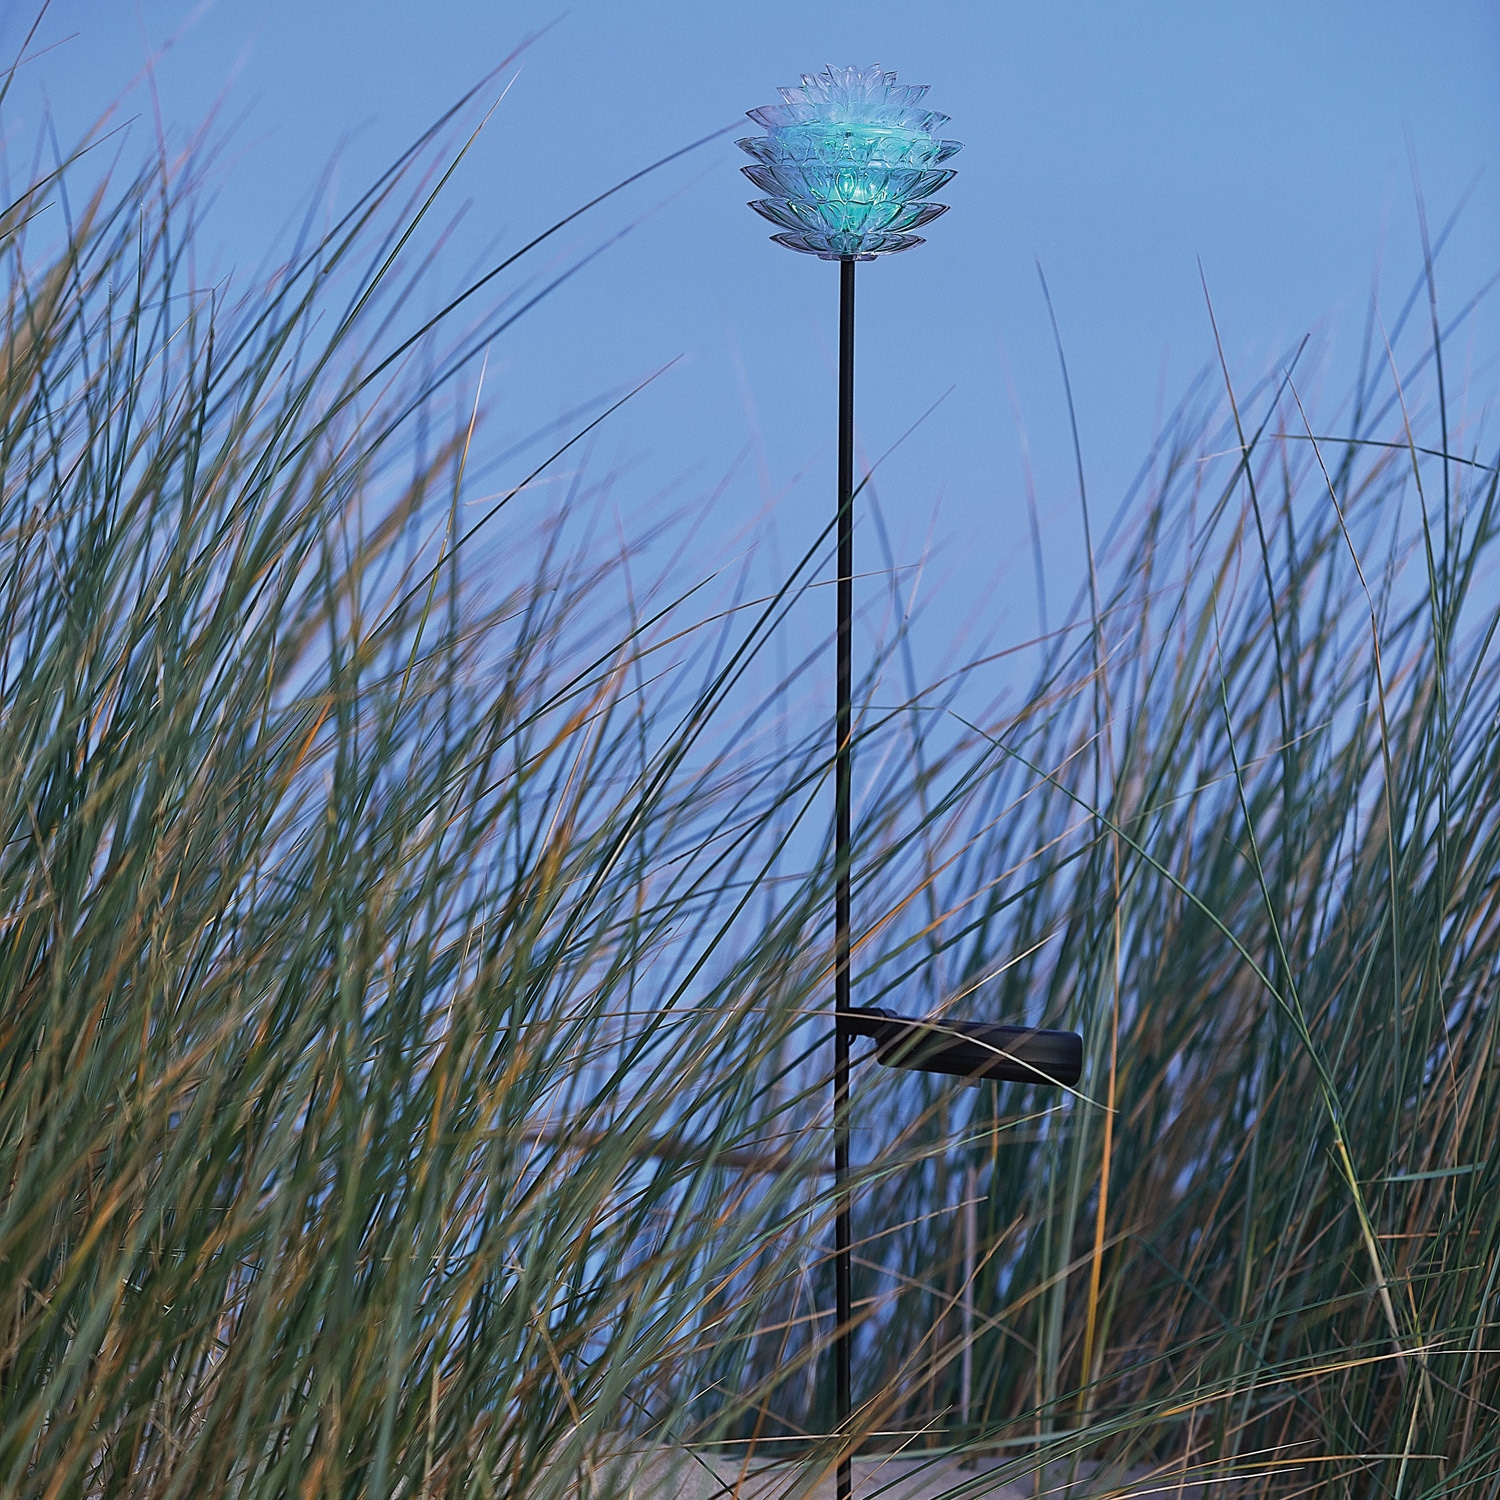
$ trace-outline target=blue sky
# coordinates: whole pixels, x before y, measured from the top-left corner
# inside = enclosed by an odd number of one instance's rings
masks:
[[[1159,412],[1214,355],[1199,262],[1236,377],[1248,383],[1308,332],[1320,340],[1323,398],[1331,405],[1352,361],[1377,264],[1385,309],[1395,308],[1421,266],[1412,162],[1434,226],[1469,198],[1437,271],[1442,300],[1453,311],[1500,266],[1500,9],[1490,0],[1264,0],[1256,6],[1183,0],[1136,3],[789,0],[575,0],[575,4],[294,0],[54,0],[3,116],[13,156],[27,152],[45,108],[66,140],[122,93],[142,149],[150,144],[152,103],[139,72],[149,52],[166,128],[184,134],[217,105],[229,139],[207,232],[220,266],[254,263],[338,155],[333,198],[343,204],[453,98],[531,35],[503,100],[453,182],[452,203],[471,205],[433,280],[442,289],[492,245],[503,251],[620,177],[774,97],[775,86],[828,63],[879,62],[931,90],[965,149],[929,244],[861,271],[860,438],[877,455],[950,391],[883,469],[880,495],[902,561],[929,555],[937,634],[978,618],[985,633],[1021,638],[1037,626],[1022,477],[1023,446],[1034,462],[1050,590],[1067,597],[1084,575],[1067,414],[1035,263],[1045,269],[1070,363],[1092,502],[1107,519],[1147,451]],[[568,232],[565,252],[583,253],[631,222],[632,232],[528,316],[492,352],[487,386],[494,451],[568,409],[682,356],[674,370],[610,424],[593,462],[623,466],[615,497],[626,529],[649,526],[661,487],[678,480],[677,499],[707,490],[747,443],[754,453],[719,504],[725,536],[761,517],[789,553],[830,501],[836,270],[769,244],[729,137],[631,190]],[[1484,308],[1458,380],[1477,407],[1495,391],[1496,315]],[[20,3],[0,8],[0,44],[14,54],[30,18]]]

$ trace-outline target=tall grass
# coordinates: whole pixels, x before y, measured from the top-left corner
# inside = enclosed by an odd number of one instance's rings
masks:
[[[793,883],[771,921],[742,915],[774,850],[775,808],[816,797],[816,765],[775,778],[693,749],[776,613],[697,644],[668,605],[644,621],[602,600],[622,567],[568,538],[567,517],[491,536],[474,525],[465,473],[477,407],[459,392],[475,326],[429,332],[403,364],[388,355],[412,320],[399,241],[420,224],[431,190],[419,152],[301,255],[238,300],[193,280],[192,169],[103,185],[72,212],[65,173],[40,182],[7,211],[0,438],[3,635],[0,1108],[0,1491],[8,1495],[514,1494],[563,1489],[618,1427],[671,1424],[677,1371],[705,1337],[703,1308],[759,1242],[782,1234],[798,1176],[745,1175],[733,1151],[769,1125],[762,1088],[791,1044],[817,969],[800,932],[816,886]],[[670,642],[679,671],[659,694],[646,685]],[[582,479],[565,495],[573,514],[592,501]],[[773,1142],[794,1169],[808,1148]],[[807,1114],[796,1086],[780,1108]]]
[[[826,1223],[827,733],[808,686],[820,643],[777,682],[763,651],[816,574],[817,547],[762,597],[671,590],[576,525],[598,496],[582,470],[525,521],[514,485],[471,506],[485,468],[475,358],[511,310],[412,330],[433,196],[433,136],[333,227],[239,297],[195,281],[192,165],[66,195],[76,164],[36,182],[6,213],[0,404],[0,810],[0,1493],[32,1496],[555,1495],[609,1482],[622,1448],[734,1441],[828,1461]],[[859,1000],[1083,1029],[1090,1063],[1071,1101],[860,1071],[856,1099],[860,1434],[874,1448],[958,1443],[1037,1464],[1094,1457],[1328,1493],[1482,1494],[1500,1468],[1494,1064],[1497,677],[1490,657],[1497,471],[1433,403],[1443,330],[1405,367],[1372,357],[1334,440],[1306,426],[1294,373],[1238,398],[1199,386],[1178,413],[1018,708],[986,704],[982,662],[931,686],[903,679],[899,629],[870,666],[860,727]],[[960,1195],[968,1179],[981,1193],[970,1411],[960,1412]]]
[[[1500,1493],[1500,1041],[1494,992],[1500,967],[1500,798],[1496,452],[1482,447],[1482,412],[1461,426],[1448,406],[1443,347],[1431,257],[1383,343],[1374,309],[1365,365],[1331,435],[1312,425],[1294,357],[1243,396],[1216,370],[1177,412],[1024,702],[976,730],[990,752],[971,777],[952,863],[933,860],[931,911],[919,943],[868,954],[858,993],[989,1017],[1074,1024],[1087,1038],[1082,1098],[1023,1127],[1016,1095],[870,1082],[861,1126],[871,1161],[897,1139],[887,1121],[910,1120],[900,1158],[861,1195],[868,1322],[859,1357],[867,1430],[892,1434],[880,1447],[968,1445],[1016,1458],[1010,1473],[1088,1456],[1196,1479],[1234,1477],[1255,1490],[1404,1496]],[[971,1170],[981,1198],[972,1410],[961,1424],[963,1251],[958,1209]],[[872,881],[865,920],[875,921],[893,893]]]

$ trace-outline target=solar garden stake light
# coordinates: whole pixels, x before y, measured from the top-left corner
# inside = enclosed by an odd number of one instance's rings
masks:
[[[895,74],[873,68],[829,68],[779,92],[783,102],[748,112],[766,133],[737,142],[756,162],[741,170],[767,196],[749,205],[781,229],[771,238],[785,247],[839,263],[840,307],[838,436],[835,763],[835,961],[833,1107],[835,1222],[835,1416],[842,1443],[837,1480],[838,1500],[851,1495],[851,1233],[848,1185],[850,1040],[856,1034],[872,1038],[882,1063],[966,1077],[1073,1084],[1081,1072],[1082,1039],[1075,1034],[958,1021],[910,1019],[885,1010],[853,1007],[851,993],[852,606],[854,519],[854,304],[856,264],[923,243],[916,231],[947,210],[929,198],[955,175],[943,163],[961,147],[934,134],[949,118],[920,106],[927,86],[898,86]]]

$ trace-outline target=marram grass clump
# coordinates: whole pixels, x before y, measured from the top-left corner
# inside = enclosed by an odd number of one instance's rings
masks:
[[[868,956],[856,993],[990,1018],[1074,1025],[1087,1039],[1081,1098],[1020,1125],[1017,1095],[902,1084],[902,1104],[871,1103],[855,1116],[873,1155],[904,1119],[909,1167],[873,1181],[861,1196],[863,1260],[854,1295],[869,1311],[855,1360],[864,1426],[884,1449],[951,1446],[1007,1460],[992,1479],[1104,1461],[1159,1487],[1204,1482],[1251,1494],[1494,1495],[1500,1468],[1500,742],[1499,460],[1476,393],[1461,424],[1444,353],[1461,324],[1420,329],[1436,272],[1429,259],[1405,302],[1385,312],[1392,353],[1368,360],[1336,425],[1316,426],[1295,356],[1246,394],[1213,371],[1170,422],[1023,702],[971,725],[988,751],[969,768],[968,834],[933,877],[922,943]],[[972,1258],[961,1226],[976,1215]]]
[[[745,1277],[746,1254],[807,1237],[800,1135],[774,1143],[791,1175],[747,1174],[723,1163],[774,1118],[761,1091],[783,1066],[819,964],[801,932],[813,889],[795,884],[751,925],[733,916],[769,852],[760,830],[786,790],[690,753],[758,638],[752,625],[697,688],[642,695],[652,637],[601,601],[620,568],[592,561],[546,523],[513,527],[501,548],[462,528],[474,408],[455,396],[472,328],[443,346],[443,327],[390,363],[407,305],[386,230],[412,228],[424,206],[393,173],[325,238],[238,299],[193,280],[192,182],[151,172],[99,186],[61,230],[67,174],[39,183],[0,222],[5,294],[0,329],[0,810],[0,1492],[8,1496],[536,1495],[565,1492],[623,1432],[667,1430],[682,1405],[678,1379],[716,1339],[705,1310],[732,1279],[747,1310],[774,1264]],[[777,1107],[793,1123],[809,1114],[794,1078]]]

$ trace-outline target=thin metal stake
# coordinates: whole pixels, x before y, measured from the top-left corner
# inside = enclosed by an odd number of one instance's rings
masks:
[[[971,1164],[965,1173],[963,1215],[963,1282],[961,1303],[962,1341],[961,1368],[961,1418],[966,1440],[971,1419],[973,1358],[972,1353],[974,1314],[974,1284],[977,1243],[977,1171]]]
[[[837,565],[837,648],[835,744],[835,999],[833,1105],[835,1218],[835,1414],[842,1447],[837,1472],[837,1500],[850,1500],[852,1489],[852,1456],[848,1434],[852,1413],[851,1350],[851,1225],[848,1187],[849,1157],[849,1033],[845,1017],[850,1007],[851,897],[853,498],[854,488],[854,328],[855,260],[840,261]]]

